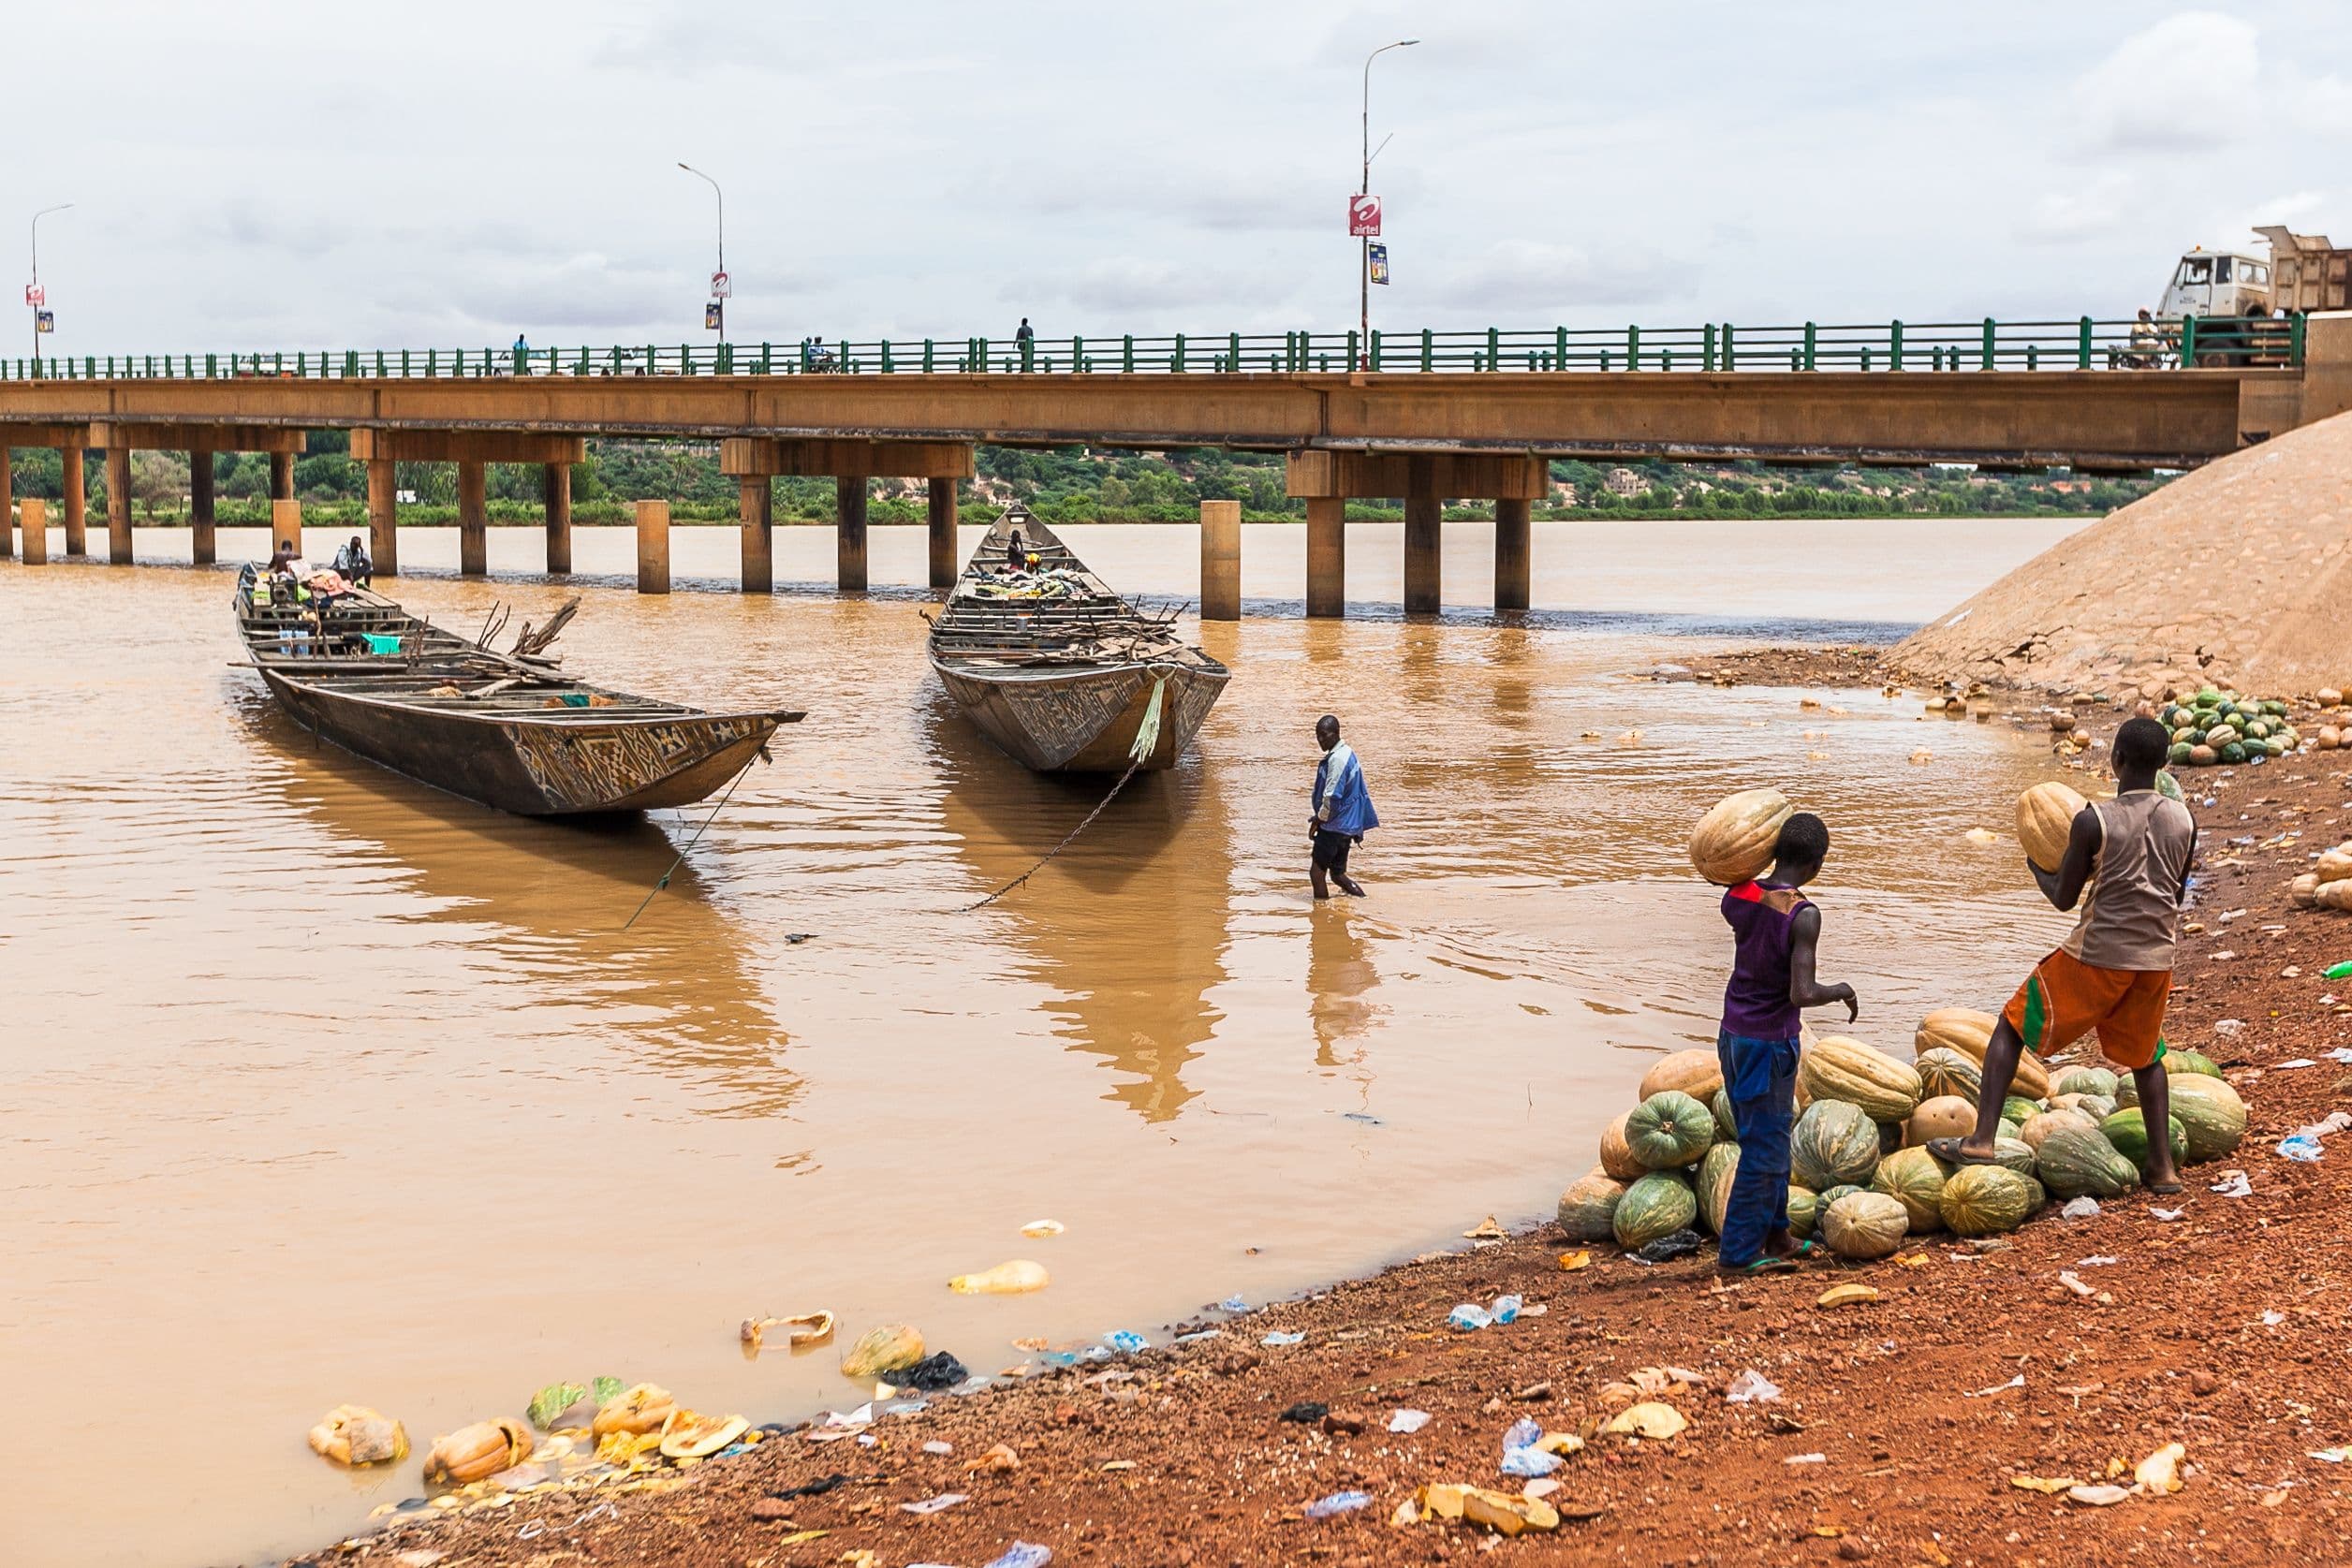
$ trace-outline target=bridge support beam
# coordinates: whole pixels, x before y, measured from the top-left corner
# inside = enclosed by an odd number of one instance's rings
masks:
[[[12,450],[0,439],[0,559],[12,558],[15,554],[12,487]]]
[[[271,532],[272,540],[282,542],[290,541],[298,554],[306,554],[306,548],[303,536],[303,524],[300,501],[294,499],[273,500],[271,504]]]
[[[397,577],[399,569],[398,523],[398,496],[395,462],[390,459],[370,459],[366,463],[371,562],[376,577]]]
[[[926,480],[928,510],[928,581],[933,589],[948,589],[953,587],[958,572],[958,481],[951,477],[933,476]]]
[[[1241,503],[1237,500],[1203,500],[1199,505],[1199,548],[1200,551],[1199,616],[1202,621],[1238,621],[1241,610]]]
[[[1532,552],[1532,502],[1526,499],[1505,498],[1495,501],[1494,608],[1499,610],[1527,610],[1530,600]]]
[[[1345,614],[1345,499],[1338,497],[1310,497],[1306,503],[1306,614],[1311,618],[1342,618]]]
[[[69,557],[84,557],[87,553],[86,524],[86,477],[84,461],[85,447],[78,444],[69,444],[61,449],[66,554]]]
[[[637,584],[639,593],[667,594],[669,591],[669,504],[664,500],[639,500],[636,505],[637,564]]]
[[[1408,481],[1404,496],[1404,580],[1403,608],[1407,615],[1434,615],[1441,606],[1442,550],[1442,506],[1432,460],[1424,456],[1406,459]]]
[[[868,546],[868,479],[863,476],[838,476],[837,481],[837,586],[842,593],[864,593],[869,587]]]
[[[772,544],[772,480],[766,476],[742,477],[739,481],[742,553],[742,591],[746,593],[772,593],[773,586]]]
[[[22,503],[22,561],[27,565],[44,564],[48,562],[47,520],[46,503],[42,499],[28,497]]]
[[[567,463],[551,462],[543,465],[543,498],[546,538],[546,569],[550,575],[568,575],[572,570],[570,467]]]
[[[457,488],[462,576],[482,576],[487,574],[487,525],[486,462],[479,461],[459,461]]]
[[[209,565],[217,561],[214,453],[209,448],[192,447],[190,451],[190,489],[189,495],[192,564]]]
[[[271,497],[273,502],[294,499],[294,452],[290,450],[272,450],[271,455]]]
[[[110,564],[131,564],[134,558],[131,515],[130,451],[117,444],[108,447],[106,457],[108,498],[109,559]]]

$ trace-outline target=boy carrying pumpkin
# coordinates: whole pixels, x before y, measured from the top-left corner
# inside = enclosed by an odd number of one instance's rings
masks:
[[[1986,1048],[1976,1127],[1966,1137],[1932,1139],[1926,1147],[1937,1159],[1953,1164],[1991,1164],[2003,1106],[2023,1049],[2047,1057],[2095,1030],[2103,1055],[2132,1073],[2150,1136],[2142,1180],[2152,1194],[2182,1191],[2168,1136],[2169,1100],[2162,1032],[2170,987],[2180,908],[2184,899],[2198,835],[2186,806],[2157,792],[2156,776],[2167,758],[2169,737],[2160,723],[2141,715],[2120,726],[2109,754],[2119,790],[2115,799],[2088,803],[2073,819],[2063,861],[2054,873],[2027,863],[2044,895],[2062,913],[2082,906],[2074,930],[2060,947],[2042,960],[2007,1004]]]
[[[1727,888],[1720,907],[1736,938],[1735,960],[1726,989],[1718,1052],[1741,1150],[1721,1228],[1719,1272],[1737,1276],[1790,1271],[1814,1244],[1793,1237],[1786,1215],[1801,1009],[1845,1003],[1851,1021],[1859,1013],[1858,1000],[1850,985],[1820,985],[1815,973],[1821,921],[1818,909],[1798,891],[1818,875],[1829,847],[1828,828],[1816,814],[1796,813],[1780,828],[1771,874]]]

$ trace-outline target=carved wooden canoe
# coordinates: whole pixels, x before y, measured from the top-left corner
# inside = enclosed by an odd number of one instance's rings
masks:
[[[1110,772],[1169,769],[1193,739],[1231,676],[1226,667],[1175,635],[1172,613],[1155,616],[1112,592],[1048,528],[1018,506],[1002,514],[978,545],[930,633],[930,659],[947,690],[980,729],[1002,749],[1035,770]]]
[[[241,577],[235,601],[236,625],[251,661],[284,711],[315,734],[395,772],[498,809],[531,816],[622,813],[693,804],[722,787],[764,750],[779,725],[802,719],[801,711],[762,711],[718,713],[587,684],[560,675],[554,659],[507,654],[426,623],[389,599],[365,590],[337,600],[321,617],[269,590],[269,579],[249,569]]]

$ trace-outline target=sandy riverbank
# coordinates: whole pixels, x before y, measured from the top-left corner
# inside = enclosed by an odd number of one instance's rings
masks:
[[[2333,1561],[2348,1525],[2340,1468],[2309,1456],[2352,1440],[2342,1354],[2352,1266],[2339,1231],[2352,1144],[2310,1165],[2273,1153],[2283,1135],[2345,1104],[2352,1077],[2324,1053],[2352,1044],[2352,1007],[2328,1001],[2322,968],[2352,954],[2345,916],[2288,909],[2285,885],[2316,849],[2352,836],[2345,762],[2319,754],[2195,777],[2207,851],[2184,944],[2171,1038],[2213,1055],[2250,1102],[2253,1127],[2231,1165],[2250,1172],[2253,1196],[2215,1195],[2218,1166],[2197,1166],[2177,1224],[2135,1196],[2087,1221],[2044,1217],[1989,1251],[1930,1237],[1907,1250],[1917,1264],[1819,1265],[1796,1277],[1717,1286],[1708,1256],[1649,1268],[1598,1247],[1585,1270],[1562,1273],[1558,1237],[1540,1232],[1406,1263],[1307,1298],[1219,1322],[1220,1337],[1026,1378],[876,1425],[870,1446],[784,1433],[745,1456],[610,1497],[595,1519],[581,1493],[525,1493],[496,1508],[404,1520],[315,1560],[429,1563],[986,1564],[1020,1539],[1051,1547],[1056,1561],[1360,1564],[1442,1560],[1489,1544],[1463,1526],[1390,1527],[1395,1507],[1430,1481],[1497,1486],[1501,1432],[1519,1416],[1590,1436],[1639,1368],[1689,1369],[1699,1384],[1669,1397],[1692,1425],[1670,1443],[1596,1438],[1560,1473],[1561,1530],[1502,1544],[1505,1554],[1555,1561],[1722,1564],[1868,1561],[2039,1568],[2149,1554],[2176,1563],[2287,1564]],[[2019,1477],[2099,1479],[2176,1441],[2191,1467],[2178,1495],[2091,1509],[2017,1486]],[[1447,1331],[1448,1308],[1509,1291],[1544,1312],[1474,1334]],[[1753,1367],[1785,1390],[1771,1404],[1727,1404],[1723,1385]],[[1833,1312],[1814,1305],[1829,1285],[1870,1282],[1881,1299]],[[1591,1165],[1590,1150],[1527,1150],[1565,1183]],[[1347,1488],[1371,1494],[1361,1511],[1313,1521],[1304,1505]],[[1013,1347],[956,1346],[978,1371],[1022,1361]],[[966,1469],[999,1443],[1020,1456],[1011,1471]],[[2069,1268],[2112,1298],[2081,1300],[2056,1282]],[[927,1517],[903,1507],[950,1491],[969,1500]],[[1416,1434],[1385,1429],[1399,1407],[1430,1413]],[[1329,1406],[1329,1421],[1280,1419],[1301,1403]]]

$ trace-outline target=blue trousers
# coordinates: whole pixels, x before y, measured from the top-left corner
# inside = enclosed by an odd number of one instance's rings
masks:
[[[1720,1241],[1720,1261],[1727,1266],[1744,1266],[1762,1256],[1766,1235],[1787,1224],[1786,1205],[1790,1161],[1790,1136],[1795,1117],[1794,1088],[1799,1051],[1798,1039],[1764,1040],[1721,1033],[1718,1039],[1718,1052],[1742,1151],[1727,1201]]]

